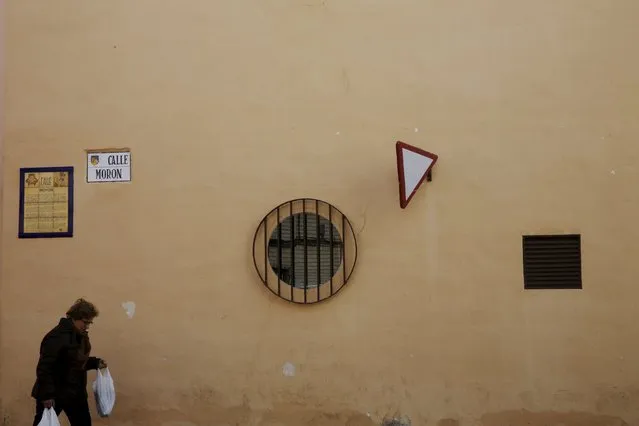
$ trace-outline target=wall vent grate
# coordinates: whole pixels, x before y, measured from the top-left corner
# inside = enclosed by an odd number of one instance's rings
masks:
[[[581,250],[581,235],[523,235],[523,261],[524,289],[582,289]]]

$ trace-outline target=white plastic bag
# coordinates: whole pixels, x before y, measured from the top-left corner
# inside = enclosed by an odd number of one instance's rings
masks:
[[[113,409],[115,402],[115,395],[114,382],[107,367],[104,372],[98,369],[96,379],[93,383],[93,390],[96,402],[98,415],[101,417],[105,417],[109,416]]]
[[[44,410],[41,420],[38,425],[39,426],[60,426],[59,420],[57,415],[54,409],[53,408],[49,408]]]

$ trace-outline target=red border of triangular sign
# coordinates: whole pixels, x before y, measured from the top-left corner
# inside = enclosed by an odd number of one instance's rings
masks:
[[[438,159],[437,155],[397,140],[396,147],[397,167],[399,183],[400,206],[403,210],[408,204],[412,198],[431,171],[432,167],[434,166]],[[433,161],[416,186],[412,193],[407,196],[405,193],[405,178],[403,164],[403,155],[402,150],[405,149],[432,159]]]

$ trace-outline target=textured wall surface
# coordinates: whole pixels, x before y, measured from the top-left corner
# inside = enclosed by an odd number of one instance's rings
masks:
[[[2,414],[6,425],[28,425],[34,408],[29,397],[40,338],[77,297],[86,296],[102,309],[91,334],[95,354],[109,360],[119,396],[113,418],[95,424],[184,426],[217,424],[274,426],[375,425],[386,415],[407,415],[415,425],[531,425],[602,426],[639,425],[639,324],[636,320],[638,252],[639,62],[635,47],[639,34],[637,0],[506,1],[374,0],[93,1],[57,0],[53,2],[11,1],[6,6],[6,56],[1,303]],[[251,255],[252,236],[263,215],[279,203],[295,197],[315,197],[334,204],[349,217],[358,234],[359,258],[351,283],[336,298],[317,306],[290,306],[269,293],[256,276]],[[71,239],[17,240],[19,167],[75,165],[75,236]],[[574,231],[582,234],[584,291],[522,291],[521,234]],[[439,154],[433,181],[422,188],[406,210],[399,209],[394,147],[399,139]],[[131,184],[85,184],[85,148],[130,147],[133,167]],[[295,375],[283,374],[284,365],[295,367]]]
[[[2,204],[4,186],[2,183],[4,174],[3,167],[4,129],[5,117],[5,103],[4,99],[5,87],[5,0],[0,0],[0,207]],[[1,273],[3,264],[3,260],[4,244],[0,244],[0,324],[2,319],[2,293],[1,289],[2,279]],[[2,383],[2,356],[1,352],[2,332],[2,326],[0,325],[0,384]],[[0,393],[0,420],[2,417],[2,410],[4,393]],[[2,235],[2,224],[3,209],[0,208],[0,235]],[[2,391],[2,386],[0,385],[0,391]]]

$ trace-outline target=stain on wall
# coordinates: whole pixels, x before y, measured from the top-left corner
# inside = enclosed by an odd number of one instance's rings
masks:
[[[437,426],[459,426],[459,422],[458,420],[447,418],[449,419],[441,419],[437,422]]]
[[[550,425],[573,426],[629,426],[631,425],[619,417],[603,415],[594,413],[574,412],[565,413],[557,412],[532,412],[524,410],[514,410],[488,414],[481,417],[481,426],[502,426],[506,425],[519,426],[545,426]]]
[[[124,302],[123,301],[122,306],[128,318],[131,319],[135,316],[136,306],[135,302],[129,301],[128,302]]]

